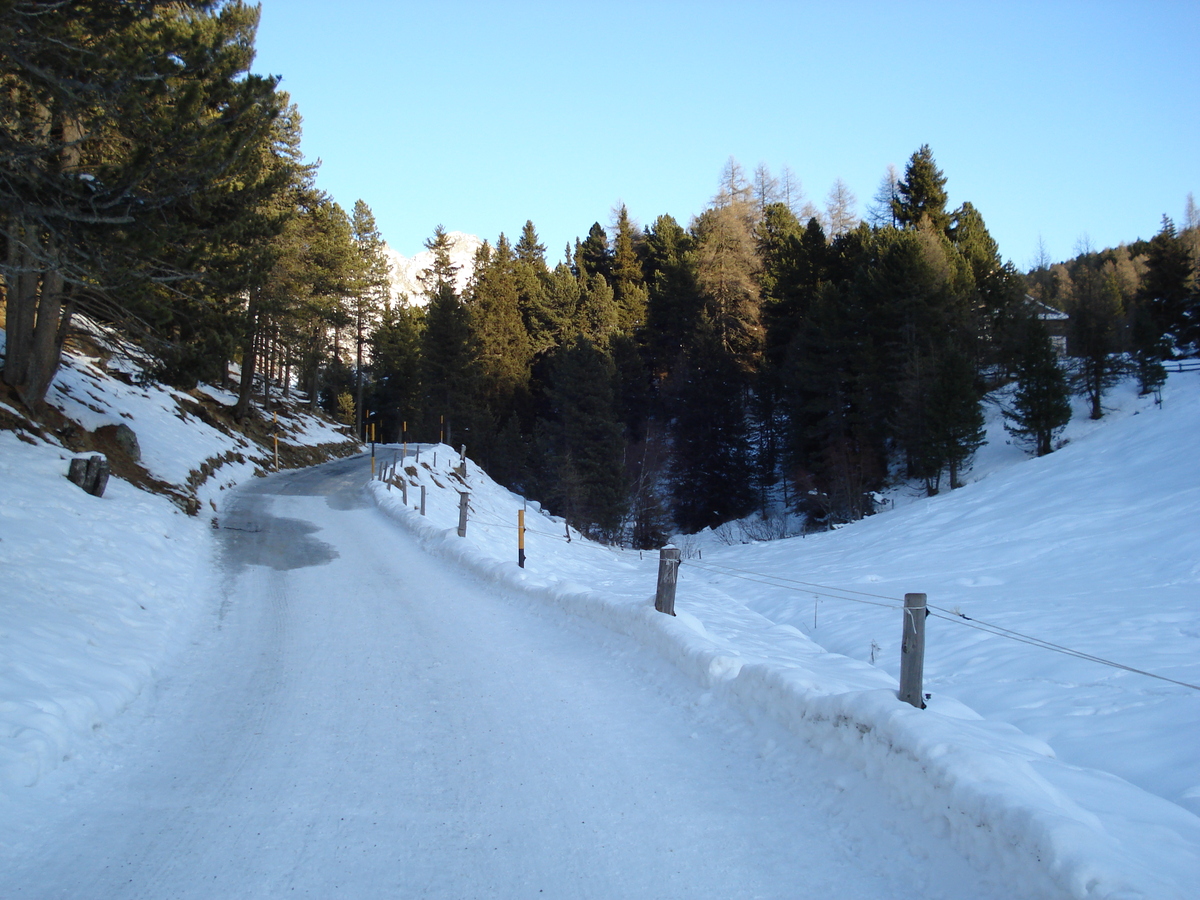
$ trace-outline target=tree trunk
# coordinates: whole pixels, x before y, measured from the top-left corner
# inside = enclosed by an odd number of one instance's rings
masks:
[[[234,418],[241,422],[248,416],[252,399],[253,383],[257,366],[257,345],[259,312],[257,300],[251,299],[247,313],[246,331],[244,335],[241,375],[238,400],[234,410]]]
[[[71,310],[66,298],[64,277],[57,268],[47,268],[24,243],[12,240],[9,245],[6,278],[8,289],[6,293],[6,354],[3,377],[30,409],[36,409],[43,402],[59,365],[60,356],[71,318]],[[52,237],[42,249],[47,259],[54,260],[56,250]],[[29,239],[30,231],[17,223],[12,233],[23,241]]]

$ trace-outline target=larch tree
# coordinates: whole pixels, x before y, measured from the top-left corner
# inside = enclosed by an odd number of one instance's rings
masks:
[[[856,213],[857,199],[854,194],[842,179],[838,178],[830,189],[826,199],[825,209],[828,226],[828,234],[832,238],[848,232],[858,224],[859,218]]]

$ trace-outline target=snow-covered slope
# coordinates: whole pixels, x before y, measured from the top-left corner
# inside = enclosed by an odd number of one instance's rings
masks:
[[[213,510],[226,488],[274,465],[265,447],[218,425],[203,395],[231,404],[235,398],[209,386],[187,394],[135,379],[139,368],[125,359],[100,360],[68,352],[46,401],[65,417],[57,432],[32,427],[17,408],[0,402],[0,559],[0,796],[34,782],[73,754],[80,743],[105,727],[153,678],[156,665],[176,649],[185,624],[202,608],[209,585],[209,516],[186,516],[183,506]],[[65,478],[73,453],[64,446],[89,432],[124,424],[136,435],[144,478],[167,493],[149,493],[118,477],[110,478],[102,498],[87,494]],[[285,409],[278,424],[285,455],[319,458],[319,448],[348,443],[345,437],[323,420]]]
[[[523,503],[469,464],[465,483],[447,469],[458,460],[446,446],[407,460],[408,508],[394,485],[372,484],[376,500],[435,550],[500,584],[527,591],[638,638],[748,713],[780,724],[798,738],[855,762],[893,796],[941,824],[957,846],[981,868],[1002,870],[1016,897],[1040,895],[1036,871],[1069,897],[1189,897],[1200,878],[1200,759],[1200,690],[1024,642],[1022,634],[1191,685],[1200,685],[1200,465],[1193,444],[1200,418],[1200,377],[1174,376],[1159,409],[1126,386],[1109,397],[1110,416],[1099,424],[1077,418],[1064,449],[1042,459],[1028,459],[994,426],[992,446],[979,459],[980,481],[930,500],[920,500],[832,533],[769,543],[733,544],[712,534],[694,540],[680,575],[676,620],[654,612],[651,601],[657,564],[652,555],[601,547],[566,532],[561,521],[531,511],[527,568],[516,566],[516,513]],[[927,710],[915,710],[895,698],[905,592],[925,592],[940,611],[928,620]],[[459,490],[471,491],[467,538],[457,537]],[[1020,634],[1001,637],[977,629],[990,622]],[[416,512],[419,484],[426,487],[427,517]]]
[[[391,272],[392,296],[395,302],[407,301],[408,305],[423,306],[428,302],[420,275],[433,264],[433,252],[424,249],[411,257],[405,257],[385,244],[385,252],[388,258]],[[475,254],[484,241],[480,238],[462,232],[446,232],[449,240],[451,263],[458,267],[455,286],[461,295],[464,290],[473,271]]]

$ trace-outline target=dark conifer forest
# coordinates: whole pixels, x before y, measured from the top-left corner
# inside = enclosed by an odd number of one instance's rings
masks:
[[[14,0],[0,10],[0,274],[7,340],[3,376],[7,392],[33,410],[43,403],[62,349],[80,316],[114,327],[158,360],[158,378],[185,389],[201,381],[231,384],[239,418],[258,416],[280,395],[298,393],[368,439],[462,443],[487,472],[599,538],[653,548],[675,530],[691,531],[756,514],[801,513],[808,527],[826,527],[873,513],[877,491],[904,478],[931,494],[958,487],[984,437],[984,396],[1005,387],[1007,427],[1036,454],[1052,452],[1075,390],[1102,416],[1104,392],[1130,372],[1148,394],[1162,387],[1168,362],[1196,354],[1200,333],[1196,286],[1198,218],[1191,202],[1181,228],[1166,217],[1154,238],[1056,263],[1040,258],[1026,274],[1004,260],[980,210],[958,198],[928,145],[916,149],[901,172],[890,168],[863,220],[840,180],[821,211],[762,166],[750,177],[730,159],[708,207],[682,221],[665,212],[640,226],[627,210],[582,212],[580,236],[559,259],[549,258],[532,221],[483,245],[461,293],[447,235],[439,225],[426,242],[435,262],[422,276],[423,296],[392,302],[383,240],[367,202],[359,200],[349,213],[316,187],[316,169],[301,154],[302,117],[275,79],[250,74],[258,11],[241,2],[138,0],[123,3]]]

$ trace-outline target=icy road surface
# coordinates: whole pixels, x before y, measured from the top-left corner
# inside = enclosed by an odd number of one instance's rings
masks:
[[[365,463],[360,458],[253,482],[233,497],[215,533],[218,590],[188,652],[86,752],[33,786],[38,814],[0,825],[0,893],[6,897],[149,898],[379,897],[466,898],[989,898],[1003,895],[912,814],[887,802],[875,784],[848,766],[751,725],[634,642],[525,599],[496,593],[425,555],[364,498]]]

